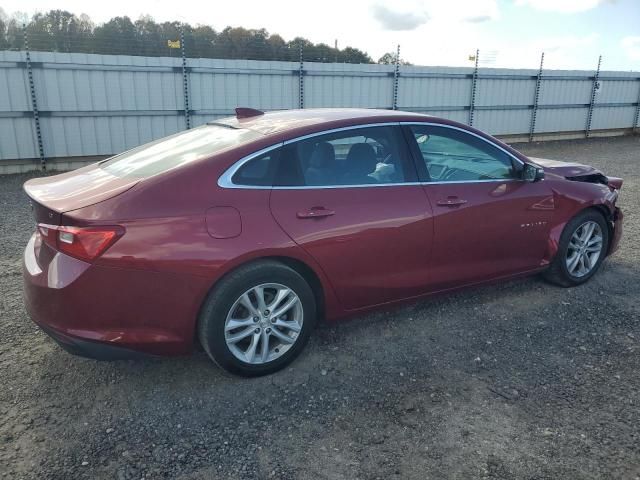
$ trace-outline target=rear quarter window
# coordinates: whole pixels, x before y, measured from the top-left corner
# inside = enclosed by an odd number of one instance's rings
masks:
[[[250,160],[246,163],[242,165],[232,178],[232,184],[240,186],[272,186],[275,174],[278,167],[277,163],[279,158],[280,149],[275,149]]]

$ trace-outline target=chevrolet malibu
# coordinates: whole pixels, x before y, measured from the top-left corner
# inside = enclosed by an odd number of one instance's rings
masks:
[[[621,235],[622,214],[616,203],[622,182],[586,165],[527,157],[485,133],[453,121],[411,113],[381,110],[325,109],[265,113],[239,107],[235,115],[151,143],[69,173],[29,180],[24,188],[31,201],[37,227],[25,250],[23,270],[26,307],[32,319],[67,351],[99,359],[131,357],[138,354],[173,355],[189,353],[198,343],[219,366],[243,376],[263,375],[283,368],[301,352],[319,318],[333,321],[357,313],[467,286],[538,273],[565,288],[587,282],[616,248]]]

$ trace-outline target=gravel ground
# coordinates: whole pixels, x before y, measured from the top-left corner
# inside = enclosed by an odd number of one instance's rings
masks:
[[[625,236],[620,251],[604,263],[601,272],[584,286],[567,290],[549,285],[535,277],[434,299],[317,330],[305,352],[290,368],[277,374],[253,380],[227,377],[200,352],[188,358],[101,363],[68,355],[27,319],[21,296],[20,256],[34,225],[21,186],[28,175],[0,177],[0,432],[0,475],[4,478],[212,479],[217,478],[339,479],[438,478],[640,478],[640,249],[640,137],[521,145],[527,155],[587,162],[625,180],[620,203],[626,214]]]

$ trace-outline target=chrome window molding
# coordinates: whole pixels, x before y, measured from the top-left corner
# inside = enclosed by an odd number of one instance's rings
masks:
[[[243,159],[238,160],[221,175],[218,180],[218,186],[224,188],[247,189],[271,189],[275,187],[271,186],[262,186],[246,185],[234,184],[232,180],[233,177],[242,166],[248,162],[271,151],[283,146],[283,141],[262,149],[242,158]]]
[[[349,188],[386,187],[409,186],[418,186],[424,184],[420,182],[399,182],[397,183],[384,183],[362,184],[345,185],[309,186],[274,186],[270,188],[277,190],[291,190],[322,189],[332,189]]]
[[[365,128],[381,127],[390,126],[400,126],[402,122],[382,122],[384,123],[379,123],[358,125],[354,125],[327,130],[322,131],[309,134],[284,141],[285,146],[286,145],[318,136],[336,133],[343,131],[353,130]]]
[[[495,183],[518,182],[523,181],[522,179],[512,178],[508,178],[504,179],[493,179],[471,180],[445,181],[436,181],[420,182],[420,184],[424,186],[435,185],[458,184],[475,183]]]
[[[242,166],[253,159],[278,148],[297,142],[318,136],[345,131],[365,128],[408,125],[429,126],[448,128],[466,133],[482,140],[503,152],[518,163],[524,166],[524,162],[503,148],[487,139],[471,131],[455,126],[432,122],[383,122],[342,127],[313,133],[280,142],[255,152],[242,158],[229,167],[218,179],[218,186],[222,188],[235,189],[293,190],[320,189],[355,188],[376,187],[407,186],[445,184],[483,183],[522,181],[518,179],[495,179],[448,181],[406,182],[375,184],[299,186],[265,186],[234,184],[232,178]]]
[[[337,185],[317,186],[283,186],[263,187],[259,186],[255,188],[279,190],[286,190],[327,189],[352,188],[388,187],[409,186],[422,186],[437,185],[454,184],[477,183],[499,183],[523,181],[519,179],[484,179],[482,180],[475,180],[445,181],[413,182],[384,183],[368,184]],[[233,188],[253,188],[255,187],[245,186],[237,186]]]

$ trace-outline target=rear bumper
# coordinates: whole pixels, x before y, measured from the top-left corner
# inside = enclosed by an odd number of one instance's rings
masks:
[[[152,355],[118,346],[114,346],[107,343],[97,342],[69,336],[55,330],[49,327],[35,323],[62,348],[69,353],[79,356],[99,360],[112,360],[135,359],[155,357]]]
[[[183,355],[193,350],[195,323],[200,302],[207,290],[204,286],[204,279],[155,271],[107,267],[87,263],[54,251],[41,252],[46,246],[37,246],[35,234],[25,249],[23,261],[23,280],[25,305],[30,318],[67,351],[84,356],[101,359],[133,358],[141,354],[156,355]],[[47,258],[39,262],[37,258]]]

